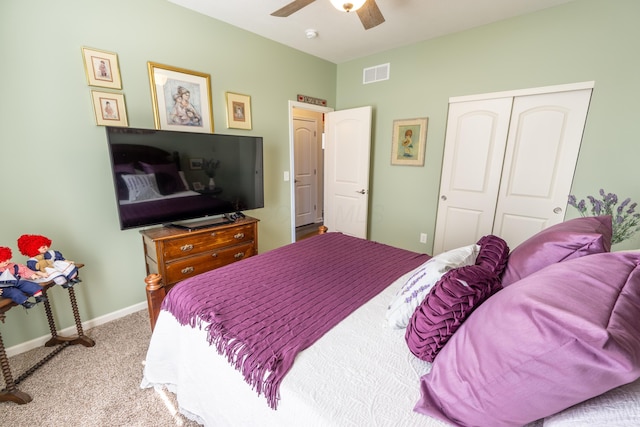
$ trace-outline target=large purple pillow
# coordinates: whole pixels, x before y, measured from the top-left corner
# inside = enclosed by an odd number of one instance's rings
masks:
[[[612,230],[612,223],[611,216],[600,216],[598,217],[583,217],[570,220],[557,224],[541,231],[516,247],[509,256],[507,266],[502,279],[502,286],[506,287],[527,276],[549,265],[595,253],[609,252],[611,248]]]
[[[640,252],[616,252],[596,254],[551,265],[500,291],[479,307],[456,332],[435,360],[431,372],[421,378],[421,398],[414,410],[462,426],[520,426],[555,413],[573,405],[640,378]]]
[[[425,361],[432,362],[445,344],[470,314],[490,296],[501,288],[499,277],[504,269],[509,251],[508,247],[505,241],[499,237],[490,235],[480,239],[477,243],[480,247],[475,265],[456,268],[445,273],[413,313],[405,332],[405,339],[410,350],[415,356]]]

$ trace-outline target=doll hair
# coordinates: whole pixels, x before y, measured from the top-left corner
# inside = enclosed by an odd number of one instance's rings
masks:
[[[0,262],[2,262],[10,260],[12,257],[12,252],[10,248],[6,247],[0,247]]]
[[[26,234],[19,237],[17,242],[20,252],[24,255],[29,257],[33,257],[39,254],[39,248],[43,246],[51,246],[51,240],[44,236],[38,235],[26,235]]]

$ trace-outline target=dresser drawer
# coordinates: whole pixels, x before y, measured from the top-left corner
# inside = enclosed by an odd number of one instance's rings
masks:
[[[170,262],[177,259],[202,253],[211,251],[226,246],[234,245],[247,242],[255,241],[254,226],[248,223],[248,225],[221,230],[210,231],[174,239],[164,244],[164,254],[165,262]]]
[[[250,243],[226,247],[205,253],[191,256],[167,263],[165,267],[166,269],[166,275],[165,284],[172,284],[196,275],[246,258],[255,255],[255,247],[252,241]]]

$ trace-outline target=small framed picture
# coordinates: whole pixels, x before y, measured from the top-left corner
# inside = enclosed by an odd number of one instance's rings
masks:
[[[201,158],[192,158],[189,160],[189,164],[190,170],[202,170],[203,168],[203,159]]]
[[[214,133],[211,97],[210,75],[198,72],[152,62],[148,62],[148,69],[151,88],[153,108],[156,129],[204,133]]]
[[[250,130],[252,129],[251,108],[251,100],[250,96],[230,92],[226,92],[227,120],[227,127],[232,128]]]
[[[91,91],[92,98],[97,125],[108,126],[114,126],[127,127],[128,124],[124,96],[124,94],[116,93],[97,91]]]
[[[117,54],[90,48],[84,47],[82,49],[86,74],[89,85],[114,89],[122,89],[122,84],[119,69]]]
[[[428,118],[416,118],[414,119],[394,120],[393,125],[391,164],[395,165],[424,166],[427,128]]]
[[[202,183],[200,182],[194,182],[192,183],[194,191],[200,191],[204,190],[204,187]]]

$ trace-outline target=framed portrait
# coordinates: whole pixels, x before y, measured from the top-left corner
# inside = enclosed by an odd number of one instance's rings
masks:
[[[395,165],[424,166],[428,118],[416,118],[412,119],[394,120],[393,125],[391,164]]]
[[[210,75],[175,67],[160,64],[148,61],[148,68],[152,97],[153,110],[156,129],[205,133],[213,133],[214,131],[211,97]]]
[[[246,95],[229,92],[226,92],[227,123],[227,128],[244,129],[248,130],[252,129],[251,108],[251,100],[250,96]]]
[[[119,69],[117,54],[86,47],[82,47],[82,51],[87,79],[90,86],[94,86],[115,89],[122,89],[122,84]]]
[[[127,127],[128,124],[124,96],[124,94],[98,91],[91,91],[91,93],[94,109],[97,125],[108,126],[116,126]]]
[[[191,158],[189,161],[190,170],[202,170],[203,168],[203,159],[201,158]]]

